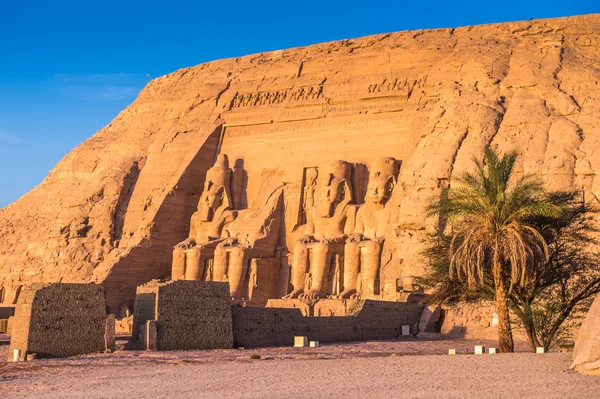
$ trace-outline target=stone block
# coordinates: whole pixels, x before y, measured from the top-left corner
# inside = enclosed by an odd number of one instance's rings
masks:
[[[309,346],[312,348],[316,348],[320,347],[319,341],[310,341]]]
[[[113,352],[115,349],[115,336],[116,332],[115,321],[115,314],[109,314],[106,319],[105,334],[105,352]]]
[[[448,355],[456,355],[457,353],[456,349],[449,349],[448,351]]]
[[[308,347],[309,345],[308,337],[306,336],[295,336],[294,339],[294,347],[298,348],[303,347]]]
[[[410,326],[408,325],[403,325],[402,328],[402,336],[410,336],[411,334],[410,330]]]
[[[22,289],[19,296],[12,325],[9,361],[11,361],[15,349],[21,350],[21,357],[25,357],[27,353],[36,353],[38,358],[57,357],[63,357],[105,351],[105,341],[106,315],[103,287],[95,284],[35,283]]]
[[[474,351],[475,354],[477,355],[484,354],[486,349],[485,346],[475,346]]]
[[[541,354],[545,353],[545,351],[544,347],[536,347],[536,352],[537,354]]]
[[[144,330],[144,345],[145,349],[150,351],[157,350],[157,326],[155,320],[147,320]]]
[[[496,354],[500,353],[498,348],[492,347],[493,348],[488,348],[488,353],[491,354]]]
[[[154,280],[143,286],[138,287],[134,311],[133,332],[133,337],[139,337],[141,326],[147,327],[147,321],[156,320],[156,350],[165,350],[225,349],[233,346],[232,317],[228,283],[178,280],[174,281],[166,281]]]

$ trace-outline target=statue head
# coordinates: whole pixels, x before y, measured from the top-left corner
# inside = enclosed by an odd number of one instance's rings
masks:
[[[319,171],[318,184],[318,194],[317,215],[321,217],[329,217],[333,216],[336,208],[339,204],[344,202],[349,203],[352,199],[352,193],[350,180],[351,176],[351,165],[346,162],[337,160],[325,166]]]
[[[398,172],[398,163],[394,158],[388,157],[384,157],[376,160],[371,166],[369,182],[367,188],[367,197],[364,201],[369,201],[374,204],[378,204],[385,205],[391,196],[396,183],[396,180]]]
[[[231,207],[230,181],[231,175],[231,169],[229,168],[228,159],[225,154],[219,154],[215,163],[207,172],[203,191],[201,195],[198,207],[199,216],[201,221],[212,221],[215,216],[222,211]]]

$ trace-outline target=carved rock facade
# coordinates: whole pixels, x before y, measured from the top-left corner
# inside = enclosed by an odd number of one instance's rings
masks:
[[[190,222],[204,190],[207,173],[221,153],[229,157],[232,220],[222,227],[236,239],[215,249],[214,258],[226,258],[228,267],[247,268],[237,296],[261,296],[261,281],[273,280],[270,296],[293,292],[289,285],[295,247],[303,233],[310,204],[311,176],[339,159],[351,168],[345,207],[348,214],[365,199],[371,165],[382,156],[397,159],[399,171],[390,201],[390,224],[380,248],[368,252],[379,256],[378,283],[361,281],[360,287],[393,293],[395,286],[410,287],[412,277],[423,272],[419,239],[438,222],[426,218],[425,205],[447,184],[490,144],[503,151],[515,149],[520,153],[518,172],[540,172],[552,188],[583,188],[587,201],[598,201],[600,182],[596,171],[600,169],[600,69],[600,15],[459,28],[393,33],[212,62],[185,69],[151,81],[134,102],[112,122],[66,156],[39,186],[0,212],[0,281],[4,303],[13,303],[21,285],[33,282],[98,282],[104,285],[110,310],[117,313],[121,303],[133,301],[136,285],[171,275],[173,248],[190,236]],[[328,243],[324,266],[311,271],[315,258],[311,254],[327,237],[306,243],[311,286],[307,296],[344,295],[344,274],[337,265],[344,266],[344,246]],[[280,234],[260,236],[264,226]],[[260,278],[261,270],[276,270],[272,276]],[[261,267],[274,259],[279,264]]]

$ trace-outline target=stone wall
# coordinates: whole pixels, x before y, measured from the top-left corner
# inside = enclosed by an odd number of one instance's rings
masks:
[[[390,302],[367,300],[359,302],[353,315],[345,316],[303,317],[301,309],[232,307],[234,346],[243,347],[286,346],[293,344],[293,336],[298,335],[306,335],[311,340],[323,342],[341,342],[398,338],[401,334],[402,325],[411,325],[411,331],[418,322],[423,306],[417,303]]]
[[[19,297],[12,326],[12,333],[8,361],[12,361],[12,356],[14,349],[20,349],[23,357],[27,353],[36,353],[38,358],[51,357],[63,357],[104,351],[105,344],[106,313],[103,287],[95,284],[66,284],[62,283],[48,284],[37,283],[24,287]]]
[[[156,345],[158,350],[177,350],[231,348],[233,343],[231,310],[228,284],[202,281],[180,281],[152,281],[144,286],[138,287],[135,306],[133,336],[139,338],[140,327],[145,325],[147,320],[156,320],[157,334],[157,340]]]
[[[498,340],[498,320],[496,314],[495,305],[492,303],[483,303],[479,304],[463,304],[455,308],[445,308],[440,311],[439,320],[442,335],[453,338],[479,339],[482,340]],[[517,327],[516,323],[512,323],[513,339],[521,341],[526,340],[526,336],[523,330]],[[510,318],[514,320],[517,317],[513,314]]]

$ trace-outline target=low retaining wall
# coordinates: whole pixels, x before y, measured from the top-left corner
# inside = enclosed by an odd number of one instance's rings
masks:
[[[423,308],[422,304],[416,303],[394,302],[371,300],[366,300],[359,303],[353,315],[345,316],[304,317],[300,309],[232,307],[234,347],[293,346],[293,336],[298,335],[308,336],[310,340],[325,342],[341,342],[371,340],[391,339],[400,337],[403,324],[411,326],[411,331],[418,323]]]

